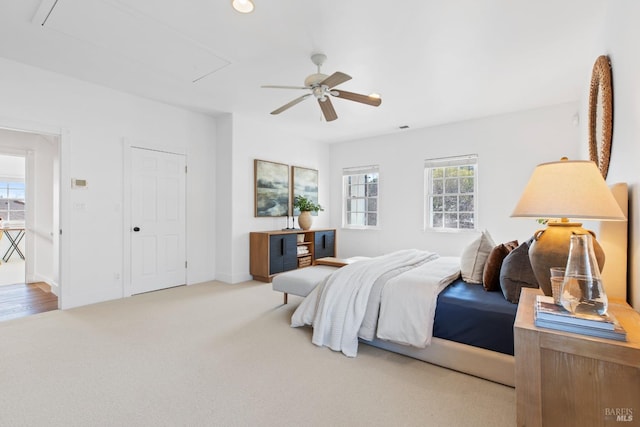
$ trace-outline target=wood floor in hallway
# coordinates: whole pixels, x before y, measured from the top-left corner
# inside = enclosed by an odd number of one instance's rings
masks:
[[[50,292],[48,286],[44,283],[34,283],[30,284],[22,284],[4,285],[0,286],[0,321],[8,320],[48,311],[55,310],[58,308],[58,299],[56,295]]]

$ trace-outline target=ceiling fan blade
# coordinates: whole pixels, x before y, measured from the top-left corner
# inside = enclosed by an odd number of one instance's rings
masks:
[[[310,87],[302,86],[290,86],[272,85],[262,85],[261,88],[269,88],[288,89],[311,89]]]
[[[358,102],[377,107],[381,104],[381,98],[364,95],[345,91],[339,90],[331,90],[331,95],[341,98],[353,101]]]
[[[329,97],[325,97],[324,101],[318,98],[318,102],[322,111],[326,121],[329,122],[337,119],[338,118],[334,108],[331,102]]]
[[[271,112],[272,115],[276,115],[299,103],[311,95],[310,93],[299,97],[295,99],[275,110]]]
[[[332,88],[351,79],[351,76],[341,72],[335,72],[320,83],[321,85],[325,85],[329,88]]]

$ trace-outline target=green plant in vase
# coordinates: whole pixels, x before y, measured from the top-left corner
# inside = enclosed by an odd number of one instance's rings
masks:
[[[307,230],[310,229],[313,220],[311,214],[311,212],[325,211],[320,205],[315,203],[310,199],[302,195],[298,195],[294,199],[293,207],[298,209],[300,212],[298,219],[298,223],[303,230]]]

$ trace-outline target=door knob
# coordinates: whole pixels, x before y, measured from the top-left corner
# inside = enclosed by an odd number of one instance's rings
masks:
[[[134,227],[133,230],[135,232],[139,232],[140,230],[140,228],[138,227]]]

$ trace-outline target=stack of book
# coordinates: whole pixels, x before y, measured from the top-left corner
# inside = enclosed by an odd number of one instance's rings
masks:
[[[572,313],[565,309],[560,305],[555,304],[552,297],[546,296],[538,295],[536,299],[535,316],[535,325],[541,327],[604,338],[622,341],[626,341],[626,332],[614,316],[610,313],[602,315],[581,313]]]

